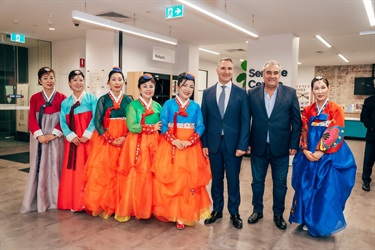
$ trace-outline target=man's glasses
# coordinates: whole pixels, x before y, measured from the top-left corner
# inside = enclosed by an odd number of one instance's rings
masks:
[[[147,73],[145,74],[143,74],[142,78],[146,80],[151,80],[153,78],[151,74]]]

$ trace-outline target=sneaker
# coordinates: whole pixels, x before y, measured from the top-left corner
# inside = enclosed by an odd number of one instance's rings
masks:
[[[302,230],[304,231],[308,231],[308,229],[306,225],[303,225]]]

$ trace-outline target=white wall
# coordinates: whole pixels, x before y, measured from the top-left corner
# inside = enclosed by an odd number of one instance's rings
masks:
[[[109,87],[107,85],[108,75],[114,66],[119,66],[118,55],[118,32],[111,31],[97,30],[87,30],[86,35],[86,51],[85,49],[86,57],[86,91],[94,94],[99,97],[109,91]]]
[[[293,34],[278,34],[280,35],[267,36],[263,36],[256,40],[249,40],[248,45],[248,54],[247,58],[248,64],[248,72],[250,68],[261,72],[265,63],[270,60],[275,60],[279,62],[281,66],[281,70],[287,70],[287,76],[281,76],[280,81],[285,85],[295,87],[298,80],[297,79],[299,42],[299,38],[294,36]],[[256,82],[263,82],[263,76],[257,76],[249,77],[248,75],[248,81],[253,80]]]
[[[310,84],[312,79],[315,77],[315,67],[313,66],[305,66],[299,65],[298,68],[297,84]]]
[[[174,72],[174,64],[157,61],[152,60],[153,50],[154,46],[160,47],[171,50],[176,50],[176,46],[166,44],[162,44],[151,40],[139,38],[125,34],[123,36],[123,58],[122,67],[125,75],[127,72],[142,71],[152,72],[164,74],[179,74],[176,72]]]
[[[79,68],[80,64],[80,58],[85,58],[85,39],[74,39],[72,40],[66,40],[54,42],[52,44],[52,67],[56,74],[56,90],[63,93],[68,96],[72,93],[69,87],[68,82],[68,76],[70,71],[78,69],[82,70],[85,75],[85,69]]]

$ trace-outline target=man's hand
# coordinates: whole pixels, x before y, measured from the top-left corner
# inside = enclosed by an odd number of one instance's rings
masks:
[[[236,152],[236,156],[239,157],[243,156],[246,152],[246,151],[241,150],[237,149]]]
[[[208,148],[202,148],[202,149],[204,156],[208,157],[209,156],[209,152]]]

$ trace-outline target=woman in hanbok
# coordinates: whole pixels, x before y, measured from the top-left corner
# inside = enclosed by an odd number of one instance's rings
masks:
[[[24,197],[20,212],[24,213],[33,211],[44,212],[48,209],[52,209],[57,207],[58,192],[63,156],[64,141],[62,131],[60,125],[60,115],[61,103],[67,97],[63,94],[55,91],[55,74],[54,70],[48,67],[44,67],[38,70],[38,82],[43,88],[43,90],[33,95],[30,100],[29,120],[30,140],[30,169]]]
[[[128,96],[124,95],[122,91],[124,84],[124,76],[120,68],[115,67],[109,74],[108,80],[108,84],[110,88],[109,92],[98,99],[97,106],[95,112],[94,123],[96,130],[93,135],[92,141],[93,147],[84,168],[84,174],[83,178],[84,186],[84,205],[87,213],[107,219],[114,213],[116,208],[118,159],[128,131],[126,124],[126,109],[131,100]]]
[[[82,211],[84,208],[84,196],[82,179],[84,166],[86,162],[92,146],[90,139],[95,129],[94,122],[94,115],[97,102],[97,97],[85,91],[85,83],[84,74],[79,70],[72,70],[68,77],[69,85],[74,94],[63,101],[61,105],[60,122],[63,133],[65,137],[64,157],[60,182],[57,207],[60,209],[69,209],[73,211]]]
[[[161,114],[162,128],[162,138],[158,148],[152,170],[155,176],[154,188],[155,192],[153,213],[158,220],[165,221],[176,222],[177,229],[182,229],[186,226],[192,226],[197,220],[208,218],[210,215],[209,209],[211,202],[206,187],[211,179],[211,173],[208,159],[203,154],[200,138],[204,130],[202,115],[200,107],[197,103],[190,99],[193,93],[195,85],[195,77],[190,73],[181,73],[178,78],[177,88],[178,94],[175,98],[167,101],[163,106]]]
[[[315,98],[316,102],[305,108],[302,115],[302,123],[303,121],[300,143],[301,150],[295,155],[293,163],[292,186],[295,191],[289,221],[303,225],[302,229],[307,231],[314,237],[327,236],[343,230],[346,226],[344,215],[345,204],[351,192],[355,182],[356,168],[355,160],[351,151],[344,139],[344,113],[342,108],[337,104],[329,100],[329,83],[327,79],[320,77],[315,77],[311,83],[312,93]]]
[[[153,180],[151,170],[152,165],[159,141],[159,131],[161,127],[160,117],[161,105],[152,99],[155,92],[155,79],[149,74],[145,74],[138,79],[138,88],[140,92],[139,99],[131,102],[128,106],[126,112],[126,121],[129,132],[122,150],[119,161],[118,180],[118,197],[119,201],[116,211],[115,219],[121,222],[126,222],[133,216],[137,219],[147,219],[151,217],[152,212],[153,190]]]

